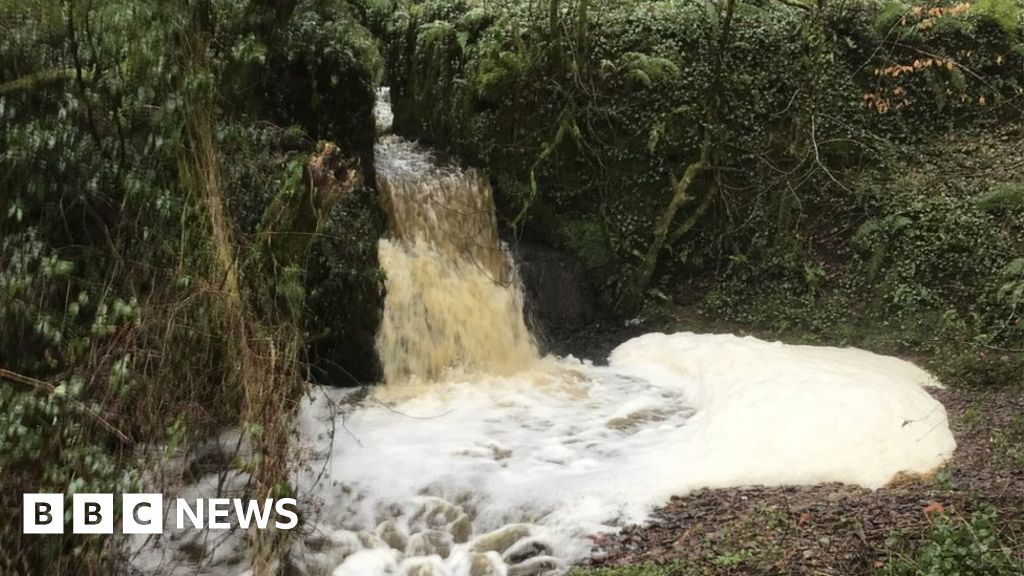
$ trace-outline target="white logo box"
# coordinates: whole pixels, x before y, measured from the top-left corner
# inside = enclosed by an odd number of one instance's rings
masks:
[[[188,528],[231,529],[235,526],[228,518],[235,516],[238,527],[245,529],[252,525],[261,530],[272,524],[277,529],[290,530],[298,525],[297,501],[293,498],[267,499],[262,501],[224,498],[198,499],[192,504],[178,497],[177,503],[176,526],[179,530]],[[115,494],[83,493],[72,495],[70,522],[73,534],[114,534],[116,517]],[[121,534],[161,534],[164,530],[163,495],[158,493],[130,493],[121,495]],[[23,534],[63,534],[65,529],[65,495],[58,493],[29,493],[23,495]]]
[[[72,495],[71,525],[73,534],[114,534],[114,494],[92,493],[82,493]],[[28,493],[23,495],[23,534],[63,534],[65,526],[64,508],[65,496],[59,493]],[[158,493],[122,494],[122,510],[121,529],[123,534],[160,534],[163,530],[163,495]]]

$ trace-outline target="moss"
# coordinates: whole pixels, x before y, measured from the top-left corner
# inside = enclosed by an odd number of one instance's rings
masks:
[[[1020,33],[1021,28],[1024,17],[1024,9],[1018,1],[1014,0],[977,0],[971,7],[971,11],[985,16],[996,22],[1008,35],[1015,35]]]

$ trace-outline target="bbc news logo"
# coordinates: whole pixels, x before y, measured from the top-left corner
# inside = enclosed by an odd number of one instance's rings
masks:
[[[182,498],[177,498],[174,503],[175,528],[179,530],[189,528],[221,530],[237,527],[247,529],[253,526],[262,530],[271,526],[284,531],[298,526],[297,503],[294,498],[251,500],[221,498],[197,499],[192,503]],[[72,534],[114,534],[116,512],[113,493],[73,494],[71,514]],[[165,529],[163,495],[158,493],[122,494],[121,520],[120,525],[122,534],[161,534]],[[30,493],[23,495],[23,533],[28,534],[63,534],[65,529],[64,495],[59,493]],[[233,514],[236,524],[228,521]]]

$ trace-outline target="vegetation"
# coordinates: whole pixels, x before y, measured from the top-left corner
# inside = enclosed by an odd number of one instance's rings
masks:
[[[362,377],[373,376],[372,335],[365,327],[380,311],[374,242],[382,222],[361,181],[372,175],[373,87],[381,65],[369,33],[359,24],[360,8],[342,1],[248,2],[134,2],[99,0],[92,2],[0,3],[0,203],[0,413],[0,479],[4,509],[20,517],[22,492],[119,492],[143,486],[142,472],[164,460],[150,461],[139,447],[164,442],[173,455],[186,454],[190,442],[228,425],[241,425],[258,448],[253,467],[253,494],[285,494],[291,410],[310,366],[338,366]],[[101,536],[22,536],[16,521],[0,531],[0,573],[112,573],[121,559],[116,542]],[[256,573],[267,574],[284,544],[281,535],[253,533]],[[307,312],[338,307],[350,325],[340,331],[320,322],[339,318]]]
[[[969,518],[941,516],[927,533],[923,541],[910,553],[900,552],[907,544],[905,534],[895,533],[889,537],[888,545],[895,551],[889,561],[878,572],[886,576],[935,576],[951,574],[998,576],[1010,576],[1024,571],[1024,560],[1014,556],[1006,539],[1001,537],[995,512],[990,508],[977,511]]]
[[[28,492],[120,492],[149,486],[152,471],[228,426],[243,430],[254,446],[252,494],[289,494],[291,415],[308,381],[361,384],[379,377],[373,346],[383,296],[375,246],[386,225],[373,187],[374,89],[390,84],[397,129],[489,169],[501,217],[508,233],[578,255],[603,301],[619,315],[679,321],[680,309],[759,332],[924,357],[950,384],[1020,384],[1024,359],[1024,12],[1018,0],[282,0],[39,0],[0,0],[0,503],[13,519]],[[884,574],[1012,574],[1022,570],[995,534],[994,514],[937,522],[922,542],[895,542]],[[23,536],[16,522],[0,527],[0,574],[110,574],[123,565],[122,542],[101,536]],[[255,575],[274,574],[288,544],[284,534],[252,532]],[[993,436],[999,454],[1022,463],[1023,424]],[[597,574],[668,575],[682,567],[634,567]],[[722,569],[743,558],[722,556]]]
[[[384,39],[398,127],[490,168],[510,227],[520,237],[562,247],[583,259],[603,298],[623,312],[654,316],[670,302],[769,333],[863,345],[896,353],[926,354],[949,381],[1003,381],[1020,369],[1023,331],[1017,262],[1022,253],[1022,207],[1018,202],[1022,99],[1020,8],[1016,3],[747,2],[608,2],[583,0],[545,3],[393,2],[377,26]],[[861,327],[884,325],[885,341]]]

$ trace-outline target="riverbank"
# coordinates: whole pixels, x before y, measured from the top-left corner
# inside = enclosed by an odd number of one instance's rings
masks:
[[[598,576],[740,574],[760,575],[863,574],[890,573],[900,563],[922,562],[915,554],[926,540],[930,552],[969,555],[996,555],[999,550],[984,550],[991,513],[995,513],[994,538],[1019,561],[1024,561],[1024,411],[1024,391],[1008,386],[990,390],[950,389],[931,391],[946,407],[958,445],[952,460],[929,478],[902,478],[876,491],[838,484],[798,487],[758,487],[702,491],[673,499],[655,512],[649,525],[626,527],[620,534],[595,537],[592,556],[576,574]],[[980,546],[952,538],[935,543],[936,531],[943,535],[942,526],[970,528],[959,535],[971,535]]]

